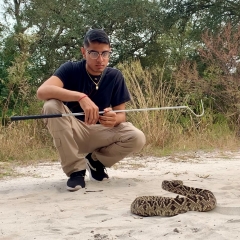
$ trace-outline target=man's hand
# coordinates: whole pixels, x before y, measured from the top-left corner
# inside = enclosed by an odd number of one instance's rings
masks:
[[[116,125],[117,121],[117,114],[111,110],[113,109],[111,108],[106,108],[105,110],[104,108],[104,112],[103,116],[99,116],[99,121],[103,126],[108,127],[114,127]]]
[[[98,122],[99,118],[99,109],[91,99],[86,96],[87,97],[83,97],[85,98],[80,99],[79,103],[85,114],[85,123],[90,125],[92,124],[96,124]]]

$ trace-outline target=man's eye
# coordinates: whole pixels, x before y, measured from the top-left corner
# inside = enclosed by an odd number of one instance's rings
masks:
[[[98,56],[98,53],[96,52],[91,52],[91,55],[96,56]]]
[[[108,52],[104,52],[103,51],[102,56],[108,56],[109,53]]]

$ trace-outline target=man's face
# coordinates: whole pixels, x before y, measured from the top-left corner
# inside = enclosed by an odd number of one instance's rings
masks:
[[[104,70],[107,66],[109,62],[109,57],[107,56],[111,54],[108,53],[111,52],[111,49],[109,45],[108,44],[98,43],[90,43],[89,47],[83,47],[82,46],[81,51],[83,55],[86,60],[86,68],[89,73],[93,75],[100,75]]]

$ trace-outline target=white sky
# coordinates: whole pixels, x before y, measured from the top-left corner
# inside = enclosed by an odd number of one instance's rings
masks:
[[[2,3],[0,3],[0,20],[2,23],[3,19],[3,10]]]
[[[8,16],[7,21],[6,23],[6,20],[5,20],[3,15],[5,11],[4,12],[3,4],[2,0],[0,0],[0,23],[2,23],[10,28],[13,26],[14,21],[10,18]]]

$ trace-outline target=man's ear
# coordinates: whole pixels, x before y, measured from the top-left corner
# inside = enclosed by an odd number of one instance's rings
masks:
[[[81,52],[83,56],[84,59],[86,56],[86,51],[84,47],[81,47]]]

